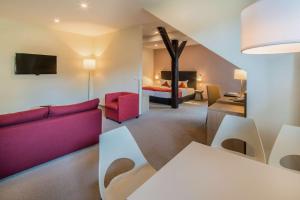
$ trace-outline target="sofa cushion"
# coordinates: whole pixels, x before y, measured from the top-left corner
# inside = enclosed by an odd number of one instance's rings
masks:
[[[119,106],[118,105],[118,101],[114,101],[109,103],[108,103],[104,106],[107,108],[114,110],[118,110]]]
[[[39,120],[43,119],[48,117],[49,110],[48,107],[44,107],[42,108],[41,108],[25,111],[15,113],[0,115],[0,127],[9,126],[32,121]]]
[[[97,109],[99,105],[99,99],[96,99],[92,100],[81,103],[69,105],[59,106],[50,106],[49,109],[49,116],[52,117],[67,115],[81,112]]]

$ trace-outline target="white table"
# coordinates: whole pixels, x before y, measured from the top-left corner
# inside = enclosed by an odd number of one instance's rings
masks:
[[[221,150],[213,148],[197,143],[193,142],[168,163],[144,184],[131,195],[127,200],[300,200],[300,175],[288,170],[274,167],[255,161]]]

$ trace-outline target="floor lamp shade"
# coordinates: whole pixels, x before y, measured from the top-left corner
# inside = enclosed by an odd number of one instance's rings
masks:
[[[244,9],[241,14],[241,51],[246,54],[266,54],[289,53],[300,52],[300,0],[260,0]]]
[[[83,65],[85,69],[90,70],[94,70],[96,67],[96,60],[94,59],[84,59],[83,61]]]

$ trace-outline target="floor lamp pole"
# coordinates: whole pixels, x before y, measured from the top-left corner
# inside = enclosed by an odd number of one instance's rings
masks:
[[[88,82],[88,100],[90,100],[90,82],[91,76],[91,72],[89,69]]]
[[[243,95],[243,80],[239,80],[241,81],[240,93],[240,97],[244,96]]]

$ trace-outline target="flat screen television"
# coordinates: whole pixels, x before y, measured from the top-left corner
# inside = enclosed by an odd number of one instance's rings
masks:
[[[33,74],[37,75],[44,74],[56,74],[57,72],[57,56],[45,55],[30,54],[24,53],[16,53],[15,64],[15,74]]]

